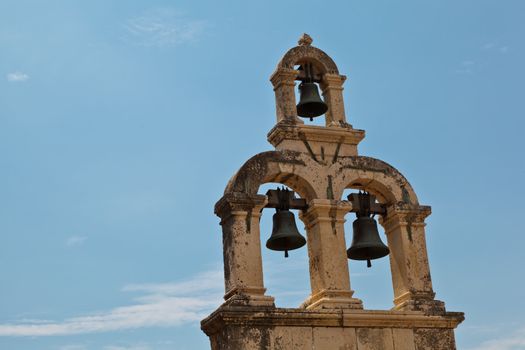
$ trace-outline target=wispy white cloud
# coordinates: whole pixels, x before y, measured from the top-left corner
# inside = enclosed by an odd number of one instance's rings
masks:
[[[18,71],[14,72],[12,72],[7,74],[6,77],[9,82],[24,82],[28,80],[29,79],[29,75],[25,73]]]
[[[84,243],[87,239],[87,237],[83,236],[79,236],[75,235],[68,238],[66,242],[66,246],[71,247],[79,246],[84,244]]]
[[[124,27],[126,31],[126,39],[137,45],[161,47],[166,46],[173,46],[197,40],[204,32],[208,25],[208,21],[192,19],[188,17],[182,12],[172,9],[163,8],[159,9],[151,10],[139,16],[130,19],[125,23]]]
[[[463,74],[473,74],[474,72],[475,62],[471,60],[465,60],[461,62],[460,68],[456,69],[456,73]]]
[[[136,284],[130,284],[124,287],[123,291],[145,292],[149,295],[177,295],[200,292],[204,290],[215,290],[219,287],[223,287],[223,272],[218,270],[214,270],[201,273],[195,278],[186,281],[174,283],[158,283]]]
[[[110,310],[66,319],[58,322],[28,322],[24,323],[16,322],[0,324],[0,336],[52,336],[102,332],[149,327],[171,327],[198,321],[207,315],[212,309],[220,304],[223,287],[222,271],[211,271],[196,276],[190,280],[174,283],[152,284],[137,284],[126,286],[122,290],[129,292],[139,292],[143,294],[134,298],[132,305],[118,307]],[[129,348],[138,350],[143,348]]]
[[[499,337],[486,341],[470,350],[525,350],[525,327],[523,327],[508,336],[503,336]]]
[[[502,46],[498,48],[499,52],[503,54],[507,53],[509,49],[509,47],[507,46]]]
[[[498,53],[504,54],[508,53],[509,49],[509,46],[504,45],[500,45],[496,43],[492,42],[487,42],[481,46],[482,50],[500,52]]]

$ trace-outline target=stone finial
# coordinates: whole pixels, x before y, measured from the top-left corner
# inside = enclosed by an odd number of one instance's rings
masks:
[[[309,46],[312,44],[313,40],[308,34],[304,33],[303,33],[301,37],[299,38],[298,43],[301,46]]]

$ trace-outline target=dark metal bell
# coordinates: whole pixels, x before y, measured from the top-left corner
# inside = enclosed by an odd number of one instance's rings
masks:
[[[389,248],[381,241],[378,230],[376,221],[370,217],[358,217],[353,223],[353,238],[351,246],[347,251],[347,255],[349,259],[358,260],[367,260],[369,268],[371,265],[370,260],[381,258],[389,254]]]
[[[288,257],[288,251],[300,248],[306,244],[306,240],[299,232],[296,225],[294,214],[288,210],[278,210],[273,216],[273,228],[271,236],[266,243],[266,247],[269,249],[279,251],[285,251],[285,257]]]
[[[300,95],[300,100],[297,106],[297,114],[302,117],[310,118],[310,120],[323,114],[328,110],[327,104],[321,99],[317,85],[315,83],[307,82],[303,82],[299,85]]]

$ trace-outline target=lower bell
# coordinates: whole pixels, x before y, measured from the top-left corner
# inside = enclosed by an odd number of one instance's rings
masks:
[[[278,210],[273,216],[273,227],[271,236],[267,241],[265,246],[269,249],[279,251],[285,251],[285,257],[288,257],[288,251],[300,248],[306,244],[306,240],[299,232],[296,225],[294,214],[288,210]]]
[[[348,248],[347,253],[348,258],[354,260],[367,260],[368,267],[372,266],[370,260],[381,258],[389,254],[389,248],[382,242],[378,232],[377,223],[372,217],[358,217],[353,223],[353,237],[351,246]]]

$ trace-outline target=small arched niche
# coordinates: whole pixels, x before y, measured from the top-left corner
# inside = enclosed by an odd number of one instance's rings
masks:
[[[323,125],[329,127],[346,125],[346,119],[342,94],[342,87],[346,77],[340,74],[335,62],[323,51],[311,45],[313,40],[305,33],[299,40],[299,45],[289,50],[280,61],[270,79],[274,87],[278,122],[285,120],[291,121],[296,124],[305,124],[302,119],[298,117],[296,106],[299,101],[298,92],[296,88],[296,81],[307,81],[317,84],[320,91],[328,108],[323,118],[316,118],[325,121]],[[323,124],[318,121],[309,123],[306,117],[307,123],[319,126]]]

